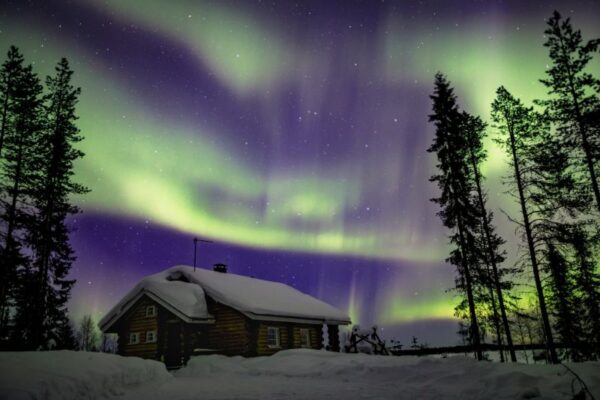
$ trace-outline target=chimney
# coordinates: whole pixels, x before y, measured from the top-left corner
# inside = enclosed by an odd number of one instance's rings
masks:
[[[216,263],[215,265],[214,263],[213,271],[223,273],[227,273],[227,265],[222,263]]]

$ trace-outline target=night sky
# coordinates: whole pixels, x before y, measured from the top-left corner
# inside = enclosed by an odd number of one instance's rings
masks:
[[[93,191],[74,200],[84,212],[71,220],[73,244],[78,256],[71,275],[78,280],[69,309],[75,319],[88,311],[99,317],[142,277],[177,264],[192,264],[194,235],[215,242],[199,244],[199,265],[208,267],[217,262],[227,263],[231,272],[284,282],[348,311],[353,320],[365,327],[375,323],[384,328],[383,336],[407,343],[413,334],[432,344],[457,344],[452,292],[454,269],[443,261],[448,251],[447,235],[429,199],[436,196],[436,187],[427,180],[433,171],[434,157],[425,152],[432,140],[433,127],[427,123],[434,73],[444,71],[453,83],[463,108],[488,120],[495,89],[502,84],[527,103],[546,94],[540,82],[549,61],[543,43],[544,21],[555,8],[570,18],[587,39],[600,36],[600,2],[594,1],[276,1],[155,1],[91,0],[2,1],[0,7],[0,49],[4,54],[11,43],[17,45],[42,77],[50,73],[61,56],[68,57],[75,72],[75,83],[82,88],[78,111],[86,156],[76,164],[76,179]],[[515,228],[501,210],[515,216],[516,208],[500,183],[506,171],[505,158],[490,139],[486,145],[490,158],[483,168],[496,223],[514,262],[517,246]],[[592,67],[596,74],[600,69],[598,61]]]

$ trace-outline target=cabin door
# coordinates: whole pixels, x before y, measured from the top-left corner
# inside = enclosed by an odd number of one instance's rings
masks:
[[[182,336],[181,332],[182,328],[180,321],[174,322],[167,322],[167,346],[165,354],[165,363],[167,368],[177,368],[182,366]]]

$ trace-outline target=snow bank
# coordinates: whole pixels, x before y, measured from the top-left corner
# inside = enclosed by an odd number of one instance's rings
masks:
[[[581,387],[570,372],[562,365],[546,365],[504,364],[489,362],[477,362],[461,355],[447,358],[378,356],[359,354],[346,354],[302,349],[282,351],[270,357],[247,358],[212,355],[194,357],[186,367],[170,375],[159,362],[95,353],[73,352],[19,353],[0,353],[0,399],[91,399],[119,397],[129,400],[254,399],[304,400],[339,399],[440,400],[527,399],[572,400]],[[596,399],[600,399],[600,363],[568,364],[588,385]]]
[[[99,353],[66,351],[51,351],[49,352],[8,352],[0,353],[0,400],[43,399],[51,400],[88,399],[106,398],[122,394],[128,389],[149,382],[164,382],[172,377],[162,363],[131,357],[123,357],[115,355]]]
[[[394,357],[346,354],[300,349],[279,352],[273,356],[245,359],[241,357],[207,356],[192,358],[187,367],[175,373],[177,379],[190,378],[200,379],[204,382],[223,380],[237,383],[226,387],[228,391],[214,393],[214,397],[228,394],[235,399],[241,387],[245,392],[253,388],[252,382],[266,382],[261,392],[256,393],[267,397],[271,394],[279,398],[325,398],[438,399],[523,399],[532,398],[555,399],[571,399],[581,388],[579,383],[573,381],[574,377],[563,366],[511,364],[479,362],[467,357],[457,356],[445,359],[429,357]],[[596,398],[600,398],[600,363],[569,364],[586,383]]]

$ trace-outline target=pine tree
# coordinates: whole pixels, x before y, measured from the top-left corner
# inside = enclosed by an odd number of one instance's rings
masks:
[[[433,113],[430,117],[430,122],[434,122],[436,129],[436,136],[428,151],[436,153],[438,162],[437,167],[440,172],[429,179],[437,184],[441,191],[440,197],[431,199],[443,209],[438,213],[445,226],[451,230],[450,242],[456,246],[448,259],[456,268],[460,279],[456,280],[462,284],[456,286],[466,294],[471,327],[470,332],[477,359],[481,360],[483,356],[481,348],[480,329],[476,312],[474,278],[478,262],[476,252],[476,238],[474,232],[477,228],[478,220],[473,210],[471,194],[473,187],[466,157],[466,144],[460,129],[460,116],[453,91],[449,83],[443,75],[438,73],[435,78],[435,86],[434,93],[431,97],[433,101]]]
[[[489,270],[487,279],[496,328],[498,346],[502,344],[495,300],[494,290],[497,298],[503,326],[512,363],[517,361],[513,345],[502,289],[501,276],[498,266],[505,259],[500,249],[505,241],[496,234],[492,222],[493,214],[486,209],[486,195],[483,191],[481,182],[483,178],[479,169],[480,164],[488,157],[483,146],[483,139],[485,135],[486,124],[479,118],[463,112],[463,133],[467,139],[468,157],[475,184],[475,200],[480,218],[483,235],[482,245],[483,251],[483,258]],[[502,349],[500,353],[503,362]]]
[[[521,207],[521,219],[520,224],[524,230],[530,262],[533,274],[544,331],[550,357],[552,363],[558,363],[558,358],[556,352],[546,305],[540,273],[538,255],[536,251],[534,224],[531,219],[532,213],[528,206],[532,192],[529,191],[534,180],[530,175],[534,169],[528,157],[532,149],[531,142],[538,136],[543,128],[539,119],[532,109],[524,107],[521,102],[510,94],[503,86],[497,90],[497,96],[492,105],[492,119],[503,136],[499,142],[506,150],[510,156],[512,169],[512,182],[516,188],[516,197]]]
[[[76,337],[77,335],[78,346],[80,350],[87,351],[98,351],[98,346],[99,336],[98,331],[91,315],[87,314],[82,317],[80,322],[78,331]]]
[[[600,81],[585,70],[599,46],[600,40],[596,39],[583,44],[581,32],[573,29],[569,18],[563,20],[558,12],[554,11],[553,15],[547,22],[548,27],[545,32],[547,40],[544,46],[549,48],[549,54],[552,64],[546,71],[548,78],[540,80],[549,90],[550,99],[539,101],[539,104],[546,106],[553,120],[557,125],[557,131],[562,141],[562,145],[571,150],[571,162],[581,168],[586,173],[577,175],[585,178],[580,183],[582,187],[591,187],[594,197],[597,209],[600,210],[600,190],[598,180],[598,145],[600,141],[600,133],[596,117],[600,108],[600,101],[598,94],[600,87]]]
[[[80,90],[71,84],[72,72],[66,59],[63,58],[56,67],[56,76],[47,78],[46,85],[49,92],[45,99],[46,116],[44,133],[41,138],[39,147],[44,156],[36,189],[32,194],[36,212],[29,238],[33,252],[33,265],[36,272],[32,294],[39,300],[35,302],[31,344],[35,347],[42,346],[51,335],[51,331],[57,326],[63,325],[68,322],[66,306],[74,281],[67,278],[71,266],[75,259],[74,253],[69,242],[69,231],[65,221],[68,216],[79,212],[78,208],[70,203],[70,196],[74,194],[83,194],[88,190],[73,181],[73,162],[84,154],[73,146],[82,139],[75,124],[77,118],[75,110]]]
[[[14,130],[14,111],[15,91],[18,83],[23,73],[23,57],[15,46],[11,46],[8,52],[7,57],[0,70],[0,100],[1,104],[0,117],[0,168],[2,165],[2,151],[4,147],[5,139],[8,134]],[[15,283],[15,265],[3,263],[0,266],[0,337],[6,336],[6,332],[4,332],[8,319],[8,303],[10,295],[9,290]],[[5,224],[3,224],[0,239],[0,257],[2,257],[6,243],[6,239]],[[4,197],[6,192],[3,192],[0,200]],[[3,217],[2,223],[6,222]]]
[[[3,240],[3,246],[0,253],[0,267],[2,271],[2,279],[0,279],[0,310],[6,315],[7,309],[21,278],[20,275],[26,273],[28,268],[28,256],[23,250],[26,245],[24,235],[31,218],[31,209],[29,200],[39,168],[38,162],[39,156],[36,152],[36,144],[39,140],[42,126],[41,122],[42,106],[42,87],[36,74],[33,73],[31,66],[24,67],[11,94],[13,103],[8,112],[12,120],[5,126],[3,147],[4,161],[0,183],[0,202],[2,206],[2,212],[0,220],[5,228]]]
[[[560,255],[565,261],[565,281],[572,293],[572,303],[582,304],[599,317],[597,307],[593,306],[596,297],[593,275],[590,271],[591,257],[589,232],[593,230],[593,221],[581,211],[589,210],[589,204],[593,202],[588,189],[578,184],[579,168],[571,162],[573,149],[563,145],[563,139],[549,128],[551,120],[546,112],[542,117],[544,128],[540,130],[531,144],[529,156],[532,163],[529,205],[535,212],[537,236],[539,242],[546,243],[546,249],[541,252],[541,262],[547,265],[552,265]],[[569,349],[572,357],[580,360],[590,357],[590,351],[578,345],[584,339],[574,336],[576,332],[582,332],[586,329],[581,322],[582,313],[574,313],[572,318],[555,318],[554,326],[559,334],[573,331],[565,342],[576,347]],[[554,293],[562,287],[558,285],[550,285],[547,291],[548,295],[556,299],[566,298],[560,293]],[[553,315],[565,315],[559,308],[555,301],[551,306]],[[591,346],[596,342],[591,333],[588,339]],[[555,246],[552,252],[547,249],[547,243],[551,243]],[[578,275],[591,278],[581,280],[575,279]],[[550,276],[551,280],[556,277],[556,269]],[[554,261],[547,258],[551,255],[554,257]],[[597,328],[600,322],[595,322]],[[573,324],[581,328],[576,329]],[[546,268],[548,272],[554,271]]]
[[[591,348],[592,358],[596,359],[600,358],[600,275],[597,270],[596,265],[590,244],[592,241],[586,231],[584,226],[579,225],[575,225],[571,231],[569,241],[574,250],[574,262],[575,266],[574,270],[576,284],[580,291],[580,297],[583,310],[583,322],[586,333],[587,345]]]
[[[14,95],[17,84],[23,72],[23,64],[24,60],[17,47],[11,46],[7,55],[7,59],[3,64],[0,70],[0,100],[1,104],[0,117],[0,159],[1,159],[6,133],[10,126],[14,117],[12,110],[14,101]]]
[[[566,354],[572,361],[583,361],[583,356],[581,352],[582,344],[582,331],[577,313],[576,298],[574,292],[574,287],[567,263],[563,256],[552,243],[547,243],[547,268],[550,273],[550,289],[547,296],[550,309],[553,310],[553,314],[555,321],[555,327],[561,341],[567,348]]]
[[[62,322],[61,324],[56,327],[57,336],[57,343],[56,350],[76,350],[78,345],[75,333],[71,321],[67,319],[67,320]]]

